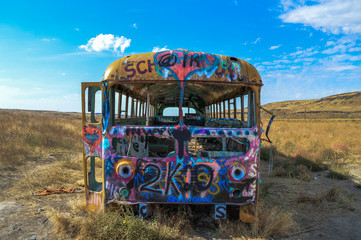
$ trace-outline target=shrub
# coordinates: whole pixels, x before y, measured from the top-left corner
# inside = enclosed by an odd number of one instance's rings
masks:
[[[331,189],[323,193],[314,195],[305,194],[301,194],[296,198],[296,202],[297,204],[304,203],[310,203],[310,204],[318,206],[318,205],[323,204],[327,201],[335,201],[339,200],[339,196],[340,192],[338,188],[334,187],[331,188]]]
[[[269,239],[279,236],[285,235],[289,233],[296,228],[296,224],[293,218],[293,213],[284,210],[277,206],[271,206],[266,204],[262,202],[259,202],[258,207],[258,213],[255,222],[252,224],[245,224],[238,221],[240,220],[232,221],[228,220],[219,222],[218,230],[218,234],[224,238],[248,239],[252,238],[252,239],[256,238]]]
[[[310,171],[315,172],[322,171],[327,169],[327,166],[321,163],[318,163],[310,160],[300,155],[297,155],[294,159],[296,165],[302,165],[308,168]]]
[[[295,178],[306,181],[310,181],[312,179],[312,175],[310,171],[306,166],[302,165],[297,165],[292,161],[288,161],[280,164],[278,162],[277,166],[278,165],[272,173],[272,176]]]
[[[274,146],[270,147],[272,146],[262,146],[260,153],[260,159],[266,161],[268,161],[270,159],[271,149],[272,147],[272,152],[273,158],[277,157],[278,153],[277,148]]]
[[[333,165],[329,170],[326,176],[326,177],[341,180],[347,180],[351,178],[351,174],[348,170],[341,166]]]
[[[131,240],[148,239],[179,239],[179,229],[175,228],[171,228],[166,225],[163,225],[154,219],[146,220],[135,216],[129,208],[129,206],[125,206],[119,211],[113,209],[101,214],[89,213],[83,217],[73,217],[69,215],[55,214],[54,221],[56,224],[56,230],[57,234],[66,237],[84,239],[105,239],[114,240],[127,239]]]

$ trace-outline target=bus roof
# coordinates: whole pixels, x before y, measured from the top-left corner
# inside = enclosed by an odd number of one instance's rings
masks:
[[[124,93],[141,100],[145,100],[149,92],[151,104],[155,104],[159,103],[165,106],[173,106],[177,99],[180,93],[180,88],[182,88],[184,93],[184,104],[190,101],[206,106],[213,103],[230,99],[247,93],[248,86],[254,86],[261,87],[263,84],[260,76],[256,68],[249,63],[238,58],[199,52],[194,52],[181,49],[131,55],[119,59],[113,62],[106,70],[104,74],[103,82],[110,82],[115,83],[117,89]]]
[[[243,60],[238,58],[201,52],[194,52],[182,49],[130,55],[119,59],[110,64],[104,74],[103,81],[129,82],[140,83],[138,82],[147,83],[158,82],[159,80],[169,82],[183,80],[200,83],[212,82],[219,83],[241,83],[247,85],[258,85],[262,86],[262,80],[256,68],[249,63]]]

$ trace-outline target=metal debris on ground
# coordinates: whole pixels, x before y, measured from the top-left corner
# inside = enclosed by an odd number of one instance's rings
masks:
[[[34,195],[40,196],[47,195],[57,194],[70,193],[77,193],[82,192],[84,191],[80,188],[67,188],[61,187],[63,188],[57,188],[59,189],[53,188],[44,188],[43,190],[39,190],[34,193]]]

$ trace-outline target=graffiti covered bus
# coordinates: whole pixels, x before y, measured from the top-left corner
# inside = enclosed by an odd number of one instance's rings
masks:
[[[179,49],[175,50],[131,55],[116,60],[106,70],[102,81],[82,83],[82,115],[84,151],[83,160],[86,201],[88,208],[96,212],[103,211],[109,203],[138,204],[140,216],[147,216],[153,204],[204,204],[213,205],[216,219],[226,218],[228,205],[239,206],[239,216],[242,221],[251,222],[254,216],[259,190],[259,161],[261,136],[259,104],[262,81],[258,72],[249,62],[233,57]]]

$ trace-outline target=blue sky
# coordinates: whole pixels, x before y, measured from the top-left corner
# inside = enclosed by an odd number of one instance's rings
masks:
[[[0,108],[7,108],[70,111],[80,111],[80,90],[81,82],[101,81],[103,73],[109,64],[120,57],[131,54],[179,48],[240,57],[250,62],[260,71],[264,84],[262,91],[262,103],[277,101],[318,98],[339,93],[361,90],[361,1],[357,0],[235,0],[149,1],[31,1],[1,0],[0,8]]]

